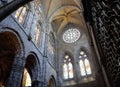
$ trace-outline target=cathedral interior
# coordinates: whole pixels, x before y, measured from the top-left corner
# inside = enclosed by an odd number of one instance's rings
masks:
[[[0,22],[0,87],[120,87],[120,0],[34,0],[29,3],[20,7]],[[3,6],[15,0],[0,0],[0,9],[5,7]]]

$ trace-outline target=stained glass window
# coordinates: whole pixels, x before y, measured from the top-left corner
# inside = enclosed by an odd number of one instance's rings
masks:
[[[88,59],[85,59],[84,63],[85,62],[86,73],[89,74],[87,75],[92,74],[90,66]]]
[[[68,79],[68,71],[67,64],[64,64],[63,67],[63,71],[64,79]]]
[[[17,21],[22,24],[24,21],[27,14],[27,8],[28,7],[25,6],[21,7],[17,10],[15,14],[15,18],[19,20]]]
[[[63,70],[63,78],[66,79],[72,79],[74,77],[73,72],[73,66],[71,62],[71,57],[70,59],[69,55],[65,55],[64,59]]]
[[[84,76],[86,75],[85,68],[84,64],[82,60],[80,60],[79,63],[81,75]]]
[[[33,40],[37,46],[38,44],[39,46],[40,41],[40,37],[39,39],[40,35],[40,28],[41,30],[39,23],[34,30],[34,33]]]
[[[63,35],[63,41],[67,43],[73,43],[79,39],[80,35],[80,33],[78,29],[72,28],[70,29],[69,29],[66,31],[65,32]]]
[[[68,67],[69,72],[68,70],[69,75],[69,78],[73,78],[73,67],[71,62],[69,62]]]
[[[83,51],[80,51],[79,58],[79,64],[81,76],[84,76],[92,74],[91,68],[90,65],[87,54]]]

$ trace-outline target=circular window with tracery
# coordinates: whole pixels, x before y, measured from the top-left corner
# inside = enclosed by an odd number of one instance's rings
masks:
[[[76,42],[79,38],[80,37],[80,33],[78,29],[74,28],[72,28],[67,30],[66,30],[63,35],[63,38],[64,42],[68,43],[72,43]]]

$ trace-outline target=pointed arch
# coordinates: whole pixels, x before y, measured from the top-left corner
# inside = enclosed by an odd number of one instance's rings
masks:
[[[26,58],[25,68],[27,71],[29,75],[28,78],[29,80],[28,81],[30,81],[31,78],[31,85],[30,82],[27,82],[27,80],[26,80],[26,83],[30,83],[28,84],[29,86],[33,86],[37,84],[39,84],[40,81],[39,82],[40,74],[39,71],[41,70],[40,63],[39,59],[38,58],[36,54],[36,53],[33,52],[28,53],[27,57]],[[23,84],[23,87],[28,85]],[[29,77],[30,76],[30,78]],[[24,76],[23,76],[24,77]],[[26,78],[27,79],[27,78]],[[36,83],[36,84],[35,84]]]
[[[68,53],[66,52],[64,56],[64,57],[63,61],[64,59],[63,64],[63,77],[65,80],[74,78],[73,67],[73,60],[71,54],[70,55],[68,51]]]
[[[56,87],[56,81],[53,75],[51,75],[49,79],[48,86],[49,87]]]
[[[29,8],[26,4],[25,6],[21,6],[18,10],[16,10],[14,17],[17,19],[20,24],[24,24],[28,11]]]
[[[25,52],[24,51],[24,47],[21,37],[18,32],[11,28],[7,27],[2,27],[4,28],[0,29],[0,61],[1,75],[2,75],[0,79],[0,87],[1,85],[3,86],[7,86],[10,82],[12,86],[15,82],[16,81],[21,80],[20,74],[21,76],[22,72],[21,72],[24,66],[24,56]],[[12,81],[10,80],[12,79],[11,76],[15,76],[15,74],[13,68],[13,67],[16,68],[16,67],[19,68],[19,71],[17,75],[18,75],[18,79],[16,79]],[[20,63],[20,66],[17,67],[17,63],[19,65]],[[16,85],[20,85],[19,83]],[[19,61],[21,62],[18,62]]]
[[[82,48],[79,52],[79,58],[78,56],[79,61],[79,65],[80,71],[81,76],[88,76],[92,74],[92,72],[89,60],[88,55],[86,50]]]
[[[48,19],[50,23],[57,14],[58,13],[65,8],[70,8],[75,9],[79,12],[82,12],[82,9],[81,9],[77,6],[70,5],[66,5],[61,7],[56,8],[56,10],[53,10],[55,11],[51,14],[50,15],[48,18]]]

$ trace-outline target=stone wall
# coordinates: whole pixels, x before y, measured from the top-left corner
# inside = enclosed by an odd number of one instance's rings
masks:
[[[51,63],[53,62],[50,62],[49,64],[50,59],[49,62],[47,59],[51,58],[50,57],[46,55],[47,51],[47,44],[48,40],[46,36],[48,29],[46,24],[45,19],[43,15],[43,13],[39,14],[38,13],[39,10],[36,10],[35,6],[36,5],[32,2],[28,4],[28,8],[29,7],[27,16],[25,20],[24,26],[20,24],[14,16],[15,14],[15,12],[9,16],[4,20],[0,23],[0,32],[7,31],[17,32],[16,33],[16,34],[21,41],[20,46],[21,44],[24,50],[22,50],[20,51],[24,54],[21,56],[23,56],[22,60],[16,60],[18,64],[21,63],[23,67],[21,68],[21,72],[12,70],[10,70],[10,76],[8,76],[8,78],[7,83],[2,83],[8,87],[18,87],[21,83],[23,69],[26,67],[30,69],[31,70],[32,82],[32,87],[47,87],[49,83],[50,78],[51,76],[55,78],[56,81],[56,72],[54,68]],[[32,34],[32,29],[33,31],[38,21],[42,22],[41,23],[41,33],[40,44],[38,45],[35,44],[32,39],[33,39]],[[16,70],[16,68],[20,68],[20,66],[16,67],[13,68]],[[20,57],[20,56],[16,54],[15,56]],[[20,62],[24,62],[23,64]],[[16,83],[14,82],[12,81],[16,81]],[[19,78],[19,80],[16,79]],[[35,60],[36,62],[33,61]],[[28,62],[27,60],[28,58]],[[54,84],[56,84],[55,82]],[[6,42],[7,44],[7,41]],[[28,65],[25,65],[26,64]],[[20,84],[17,84],[18,83]]]

